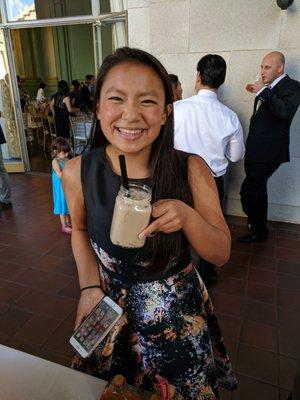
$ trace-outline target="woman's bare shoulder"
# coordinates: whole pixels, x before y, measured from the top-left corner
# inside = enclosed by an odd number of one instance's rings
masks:
[[[66,182],[80,182],[81,180],[81,160],[82,156],[77,156],[67,162],[63,170],[63,180]]]

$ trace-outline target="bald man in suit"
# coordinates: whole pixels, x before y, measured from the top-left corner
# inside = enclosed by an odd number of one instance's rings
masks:
[[[267,219],[268,205],[267,182],[281,164],[290,161],[289,152],[289,133],[292,120],[300,104],[300,83],[292,79],[284,72],[285,64],[285,58],[282,53],[275,51],[264,56],[261,65],[261,79],[252,85],[252,92],[256,94],[253,113],[250,122],[249,132],[246,144],[245,162],[244,163],[246,176],[241,186],[241,200],[243,211],[247,215],[249,233],[238,238],[239,242],[247,243],[267,241],[268,237]]]

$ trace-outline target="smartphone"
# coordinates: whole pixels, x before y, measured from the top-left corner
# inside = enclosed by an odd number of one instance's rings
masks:
[[[69,342],[79,355],[83,358],[89,357],[97,346],[105,337],[113,327],[122,315],[122,309],[113,300],[106,296],[101,300],[72,335]]]

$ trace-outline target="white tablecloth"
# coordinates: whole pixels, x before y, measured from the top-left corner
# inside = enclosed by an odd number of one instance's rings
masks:
[[[49,361],[24,353],[8,347],[0,345],[0,400],[99,400],[100,396],[107,382],[71,369]]]

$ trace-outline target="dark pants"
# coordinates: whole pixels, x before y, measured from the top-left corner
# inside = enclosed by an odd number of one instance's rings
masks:
[[[200,275],[206,284],[209,280],[209,278],[214,272],[215,274],[214,270],[215,266],[207,261],[201,258],[200,257],[198,267],[198,271]],[[223,176],[219,176],[221,177],[215,177],[215,182],[217,187],[221,209],[223,205],[224,193],[224,183]]]
[[[248,217],[248,223],[252,223],[252,229],[255,234],[268,234],[267,223],[268,201],[267,184],[268,180],[279,167],[281,163],[249,163],[245,162],[245,169],[246,177],[242,184],[240,193],[241,197],[242,208],[244,212]]]

